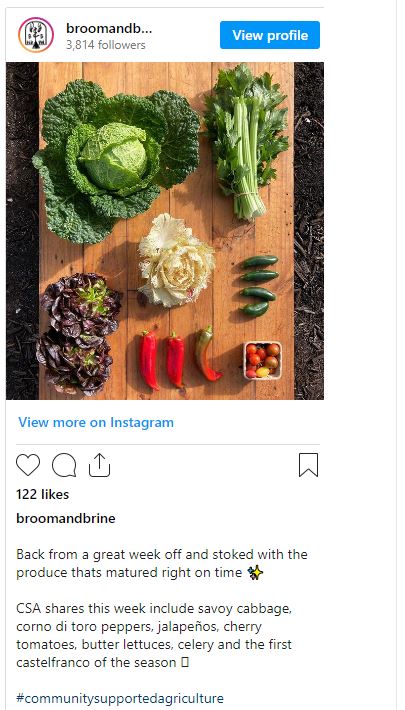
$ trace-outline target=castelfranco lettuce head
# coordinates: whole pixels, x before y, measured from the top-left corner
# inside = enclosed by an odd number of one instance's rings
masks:
[[[140,265],[141,275],[147,282],[138,290],[146,295],[151,304],[161,304],[166,307],[178,306],[196,300],[203,289],[206,289],[215,263],[214,248],[192,235],[192,229],[185,226],[184,220],[173,218],[165,212],[154,219],[152,228],[148,235],[143,238],[139,245],[139,252],[142,259]]]
[[[97,84],[82,79],[68,83],[64,91],[46,102],[42,118],[42,135],[48,146],[34,155],[33,162],[42,177],[45,195],[48,227],[62,238],[79,243],[96,243],[105,238],[119,218],[129,218],[147,210],[162,188],[169,188],[184,181],[187,176],[196,169],[199,161],[198,146],[199,118],[189,105],[186,99],[173,92],[159,91],[146,98],[121,94],[108,98]]]

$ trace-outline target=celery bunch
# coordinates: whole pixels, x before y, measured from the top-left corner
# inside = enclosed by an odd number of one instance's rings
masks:
[[[246,64],[241,64],[230,70],[220,70],[212,95],[205,96],[206,110],[204,115],[208,135],[213,143],[213,155],[217,168],[217,174],[220,186],[226,195],[234,194],[234,211],[239,219],[252,220],[265,213],[265,207],[257,189],[267,184],[276,177],[276,172],[272,166],[272,162],[280,152],[288,149],[288,137],[279,134],[286,128],[286,108],[277,108],[287,97],[280,92],[279,84],[272,84],[272,78],[267,72],[259,77],[254,77]]]

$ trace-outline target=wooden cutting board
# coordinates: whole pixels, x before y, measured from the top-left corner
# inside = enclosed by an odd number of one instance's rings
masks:
[[[294,69],[293,63],[248,63],[254,75],[269,71],[287,95],[289,150],[281,154],[274,163],[279,177],[260,192],[268,211],[253,224],[238,221],[233,214],[233,200],[222,195],[218,187],[209,142],[202,136],[200,143],[200,164],[196,172],[188,177],[184,183],[162,193],[147,212],[127,221],[119,221],[111,235],[98,245],[86,246],[74,245],[56,236],[47,229],[42,190],[40,200],[40,295],[47,285],[65,275],[83,271],[95,271],[106,277],[109,286],[124,293],[119,329],[109,340],[114,361],[111,377],[98,399],[294,399],[294,359],[293,170]],[[159,306],[143,306],[138,302],[136,289],[140,284],[137,247],[141,238],[149,232],[152,218],[163,212],[184,219],[195,235],[214,246],[216,253],[216,268],[212,282],[196,303],[169,310]],[[99,83],[107,96],[121,92],[143,96],[160,89],[175,91],[187,98],[194,109],[202,113],[205,94],[211,91],[221,67],[233,67],[234,63],[40,63],[39,97],[41,115],[45,101],[64,89],[69,80],[81,78]],[[254,254],[277,254],[280,277],[270,284],[277,297],[263,317],[249,319],[237,309],[247,301],[237,294],[243,286],[238,266],[242,260]],[[283,348],[283,372],[279,381],[249,382],[242,377],[242,343],[248,340],[280,340]],[[157,370],[161,391],[152,393],[139,376],[138,363],[139,333],[156,325],[160,340]],[[213,324],[214,338],[211,352],[212,366],[224,372],[223,378],[214,384],[206,382],[193,363],[194,332],[209,324]],[[185,391],[180,392],[170,385],[165,372],[165,339],[173,330],[186,341]],[[47,384],[42,366],[40,372],[40,399],[66,399]],[[48,316],[41,313],[41,332],[48,328]]]

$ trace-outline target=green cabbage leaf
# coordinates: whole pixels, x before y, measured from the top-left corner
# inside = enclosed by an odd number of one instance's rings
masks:
[[[185,98],[171,92],[159,91],[147,98],[121,94],[108,99],[97,84],[83,80],[76,80],[68,84],[63,92],[47,101],[43,110],[42,135],[48,145],[33,156],[33,164],[38,169],[43,181],[48,227],[60,237],[78,243],[98,243],[109,234],[118,219],[132,217],[147,210],[158,196],[161,188],[169,188],[183,181],[199,164],[198,139],[199,119]]]

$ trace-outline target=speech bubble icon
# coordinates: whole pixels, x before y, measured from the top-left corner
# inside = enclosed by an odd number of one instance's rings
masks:
[[[52,462],[52,468],[55,474],[60,477],[76,477],[76,460],[71,454],[67,453],[60,453],[55,456]]]

